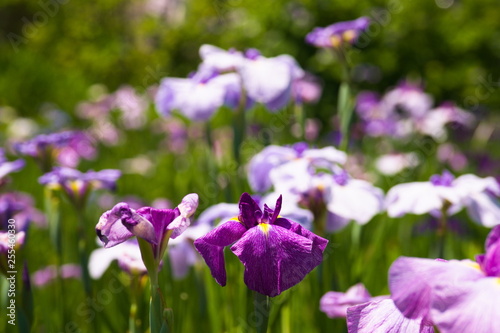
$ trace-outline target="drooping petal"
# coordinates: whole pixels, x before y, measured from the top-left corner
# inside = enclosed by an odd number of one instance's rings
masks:
[[[271,297],[276,296],[300,282],[311,270],[321,263],[323,256],[316,256],[313,250],[313,241],[297,234],[278,225],[262,224],[247,231],[240,240],[230,248],[245,266],[244,280],[249,289]]]
[[[386,197],[386,205],[388,213],[390,217],[400,217],[406,214],[410,213],[418,215],[441,210],[442,207],[445,200],[453,204],[459,204],[461,197],[454,188],[443,186],[436,186],[428,182],[413,182],[411,183],[399,184],[390,189]]]
[[[433,326],[426,326],[422,324],[422,320],[418,319],[408,319],[398,310],[391,299],[383,299],[369,302],[351,307],[347,308],[347,318],[348,332],[353,333],[434,333]]]
[[[490,277],[471,282],[447,283],[444,281],[435,287],[432,305],[431,314],[434,323],[442,333],[470,332],[479,333],[500,333],[499,319],[500,299],[500,278]]]
[[[400,311],[407,317],[412,319],[421,318],[430,321],[428,317],[433,293],[433,287],[441,280],[459,281],[464,280],[476,280],[485,276],[478,268],[478,265],[471,261],[440,261],[429,259],[399,257],[392,265],[389,271],[389,285],[394,302]]]
[[[277,225],[289,230],[296,234],[304,237],[313,241],[313,253],[315,260],[319,260],[321,263],[323,253],[328,245],[328,240],[319,236],[297,223],[284,218],[278,218],[274,223],[274,225]]]
[[[470,195],[465,198],[465,204],[468,213],[471,219],[476,222],[486,227],[492,227],[500,224],[500,204],[499,200],[495,198],[491,195],[486,192],[482,192],[476,193]]]
[[[223,254],[224,247],[230,245],[239,239],[247,230],[245,226],[241,223],[233,220],[230,220],[220,225],[204,236],[197,239],[194,243],[195,247],[202,256],[209,267],[214,278],[220,285],[225,286],[226,282],[226,274],[224,258],[224,252]]]
[[[326,193],[327,208],[331,212],[343,218],[353,220],[359,223],[364,224],[368,222],[377,214],[383,210],[383,200],[384,198],[382,190],[363,180],[350,179],[345,185],[341,185],[335,184],[329,187]]]

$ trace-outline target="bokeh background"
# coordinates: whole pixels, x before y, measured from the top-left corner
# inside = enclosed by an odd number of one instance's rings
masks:
[[[473,113],[479,125],[472,133],[455,132],[450,137],[467,157],[467,163],[456,174],[473,172],[481,176],[498,176],[500,151],[497,143],[500,135],[500,6],[497,0],[397,0],[321,1],[179,0],[52,0],[2,0],[0,4],[0,141],[4,147],[37,134],[69,129],[86,129],[94,123],[78,114],[83,101],[96,101],[99,97],[128,85],[148,97],[164,76],[185,77],[201,63],[198,51],[201,44],[212,44],[225,49],[257,48],[267,57],[290,53],[305,70],[320,77],[323,88],[322,97],[316,104],[305,105],[307,117],[317,119],[320,125],[318,139],[311,143],[323,146],[335,144],[337,92],[341,81],[341,70],[332,53],[305,43],[304,36],[315,27],[367,16],[374,22],[349,54],[352,65],[353,85],[356,91],[371,90],[383,93],[403,80],[419,81],[436,102],[452,100],[460,107]],[[186,193],[200,193],[200,212],[209,206],[221,202],[236,202],[242,191],[249,191],[249,186],[241,176],[250,157],[269,143],[288,144],[299,140],[289,133],[278,134],[276,142],[259,141],[250,136],[249,153],[243,157],[241,168],[219,151],[228,148],[225,139],[231,121],[230,110],[224,109],[212,119],[214,141],[223,142],[211,154],[198,125],[181,120],[189,126],[185,148],[171,147],[175,133],[164,128],[153,105],[148,105],[146,126],[123,131],[117,144],[109,145],[99,142],[97,159],[80,161],[79,170],[114,168],[124,171],[115,196],[103,201],[99,196],[92,197],[84,217],[88,220],[86,237],[91,249],[96,248],[94,228],[99,216],[117,200],[133,199],[149,205],[157,198],[168,198],[175,206]],[[363,282],[374,295],[387,294],[387,269],[399,255],[427,257],[435,239],[425,225],[417,227],[426,217],[408,216],[404,224],[380,214],[362,230],[352,226],[332,237],[333,255],[327,259],[337,280],[328,286],[317,285],[318,273],[309,278],[299,287],[276,302],[288,312],[274,315],[276,332],[320,332],[345,330],[345,321],[329,319],[318,311],[319,298],[328,290],[345,290],[356,282]],[[167,262],[162,273],[169,301],[178,317],[179,332],[199,332],[199,322],[209,322],[210,332],[244,332],[250,301],[242,301],[248,293],[243,283],[234,288],[219,288],[201,264],[190,270],[187,279],[173,280]],[[405,142],[399,146],[403,152],[429,148],[417,168],[395,178],[374,175],[370,180],[385,191],[399,182],[428,180],[431,175],[449,167],[435,158],[436,142],[432,141],[428,148]],[[467,227],[448,239],[446,254],[450,258],[471,258],[482,251],[487,229],[471,223],[463,211],[458,217]],[[126,330],[132,294],[119,292],[102,310],[95,311],[98,332],[122,332]],[[51,309],[58,286],[35,289],[35,332],[52,332],[60,326],[62,314]],[[24,253],[33,272],[56,262],[55,249],[48,243],[48,230],[33,228]],[[34,161],[26,158],[27,164],[23,171],[11,175],[10,188],[32,194],[37,209],[44,210],[44,188],[37,182],[41,173]],[[80,281],[64,281],[68,309],[64,315],[85,331],[95,330],[77,310],[84,297]],[[74,229],[75,213],[64,200],[60,207],[67,236],[63,241],[68,251],[62,259],[63,263],[75,262],[76,250],[73,245],[79,236]],[[389,141],[357,138],[356,155],[368,170],[377,155]],[[95,291],[105,290],[112,279],[117,277],[125,289],[131,285],[114,263],[112,269],[94,283]],[[240,281],[243,269],[235,257],[229,259],[229,280]],[[147,318],[148,294],[142,295],[139,317]],[[273,117],[258,109],[255,116],[261,127]],[[398,147],[396,139],[389,147]]]

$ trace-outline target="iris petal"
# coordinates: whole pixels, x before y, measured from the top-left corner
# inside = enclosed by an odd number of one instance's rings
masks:
[[[228,246],[240,238],[247,230],[244,225],[235,221],[231,220],[222,224],[204,236],[197,239],[194,243],[195,247],[205,260],[211,271],[212,275],[220,285],[224,286],[226,283],[226,274],[223,250],[225,246]]]
[[[247,231],[240,240],[233,245],[231,249],[238,257],[245,267],[244,281],[250,289],[271,297],[279,295],[283,291],[293,286],[298,283],[313,269],[322,261],[322,257],[311,255],[313,251],[313,241],[305,237],[299,235],[278,225],[267,225],[266,231],[259,228],[253,228]]]

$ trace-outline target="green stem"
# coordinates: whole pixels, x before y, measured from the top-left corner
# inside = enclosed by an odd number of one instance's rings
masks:
[[[233,127],[233,144],[234,158],[239,165],[241,161],[240,150],[241,145],[245,138],[246,128],[245,113],[247,101],[246,94],[245,90],[242,88],[241,95],[238,107],[234,114]],[[241,83],[241,87],[243,88],[243,83],[240,77]]]
[[[300,135],[299,138],[305,142],[306,120],[305,110],[302,103],[295,103],[295,114],[296,122],[299,126],[300,131]]]
[[[77,209],[78,221],[77,235],[79,239],[78,240],[78,246],[82,276],[83,283],[85,292],[88,297],[92,297],[91,286],[91,281],[89,272],[88,267],[88,258],[86,248],[87,244],[86,244],[85,221],[84,215],[81,210]]]
[[[346,151],[348,147],[349,137],[349,128],[352,115],[353,111],[353,106],[351,100],[351,90],[350,67],[345,54],[346,50],[343,48],[335,49],[335,53],[342,67],[342,82],[340,86],[338,94],[337,107],[337,111],[339,116],[341,133],[342,137],[340,147],[342,150]]]
[[[138,332],[136,322],[137,324],[137,297],[140,291],[140,276],[134,275],[133,277],[132,275],[131,286],[131,303],[129,317],[129,332],[132,333],[136,333]]]
[[[255,324],[257,333],[266,333],[267,331],[270,313],[270,300],[268,296],[259,293],[254,291],[254,311],[256,320]]]

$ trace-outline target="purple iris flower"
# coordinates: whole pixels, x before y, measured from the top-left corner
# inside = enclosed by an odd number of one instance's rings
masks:
[[[410,213],[419,215],[429,213],[436,216],[440,215],[442,210],[447,206],[448,207],[447,214],[452,215],[458,212],[465,207],[472,220],[487,227],[492,227],[500,223],[500,205],[498,199],[500,195],[500,186],[493,177],[481,178],[472,174],[468,174],[455,178],[450,172],[446,171],[441,175],[435,175],[427,182],[415,182],[400,184],[395,186],[389,190],[386,199],[386,205],[389,216],[394,217],[400,217],[406,214]]]
[[[402,257],[396,260],[391,267],[389,273],[389,284],[394,303],[404,316],[411,319],[420,319],[433,324],[443,333],[460,332],[474,332],[481,333],[500,332],[497,319],[500,305],[500,226],[496,226],[490,233],[486,242],[486,253],[477,257],[477,262],[466,260],[438,260]]]
[[[6,158],[4,149],[0,148],[0,186],[4,181],[4,177],[13,172],[16,172],[22,169],[25,165],[25,161],[20,159],[15,161],[9,162]]]
[[[244,280],[249,289],[271,297],[276,296],[300,282],[308,273],[322,262],[324,252],[328,241],[305,229],[299,224],[279,216],[281,208],[281,197],[277,200],[275,209],[271,210],[266,204],[263,211],[248,193],[243,193],[239,201],[240,212],[239,216],[220,225],[206,235],[195,240],[195,246],[208,265],[214,278],[223,287],[226,283],[226,273],[224,261],[224,247],[232,245],[231,250],[245,266]]]
[[[339,318],[346,317],[347,309],[352,306],[364,303],[370,301],[372,297],[368,291],[362,283],[358,283],[347,290],[345,293],[341,292],[330,291],[323,295],[320,301],[320,310],[325,313],[326,313],[329,318]]]
[[[179,206],[173,209],[157,209],[149,207],[143,207],[137,210],[132,209],[127,203],[119,203],[101,216],[99,221],[96,226],[96,233],[106,248],[112,247],[121,243],[134,236],[144,239],[151,244],[156,260],[161,260],[165,251],[167,245],[170,238],[174,239],[180,235],[190,224],[190,218],[194,213],[198,205],[198,195],[193,193],[185,196]]]
[[[38,179],[41,184],[50,186],[54,188],[62,188],[72,203],[81,208],[85,203],[90,191],[94,189],[102,189],[114,190],[116,187],[116,181],[121,176],[121,172],[119,170],[107,169],[96,172],[94,171],[90,171],[83,173],[75,169],[60,167],[55,167],[52,171],[45,174]]]
[[[192,77],[186,79],[178,78],[164,78],[161,83],[155,98],[156,106],[160,113],[165,116],[170,114],[175,108],[187,117],[196,121],[203,121],[209,119],[221,106],[226,105],[230,107],[236,107],[239,103],[241,88],[240,79],[236,73],[220,74],[215,70],[201,65],[199,69]]]
[[[356,43],[360,35],[368,28],[370,21],[368,17],[361,17],[355,20],[339,22],[323,28],[316,28],[306,36],[306,41],[311,44],[317,47],[332,48],[337,48],[347,43],[348,45]]]
[[[270,174],[271,170],[281,165],[299,158],[304,159],[314,165],[328,164],[329,165],[345,163],[347,158],[345,153],[333,147],[317,148],[310,148],[308,144],[303,142],[299,142],[289,147],[284,147],[273,145],[267,147],[253,157],[250,162],[248,168],[248,178],[251,188],[255,191],[260,192],[264,192],[270,189],[272,185]]]
[[[54,162],[55,158],[64,165],[73,167],[78,164],[80,157],[87,159],[91,159],[95,157],[95,150],[89,137],[81,131],[65,131],[60,133],[42,134],[37,136],[30,140],[14,144],[14,148],[19,154],[33,157],[40,165],[44,171],[50,169]]]
[[[330,164],[314,166],[305,159],[297,159],[274,168],[270,173],[270,178],[275,190],[281,193],[286,193],[287,197],[295,198],[296,203],[311,210],[318,221],[328,211],[325,231],[333,232],[345,227],[352,219],[360,224],[366,224],[377,214],[383,210],[384,195],[382,190],[363,180],[353,179],[337,165]],[[320,167],[319,172],[315,167]]]
[[[202,66],[221,72],[234,72],[241,80],[246,96],[248,108],[254,102],[262,103],[269,109],[273,111],[278,110],[286,106],[291,101],[294,85],[305,77],[305,73],[293,57],[289,55],[282,55],[270,58],[264,57],[257,49],[248,49],[244,54],[240,52],[233,50],[226,51],[211,45],[203,45],[200,49],[200,54],[203,60]],[[237,96],[240,97],[240,89]],[[295,93],[301,93],[298,89]],[[236,91],[232,93],[236,97]]]

